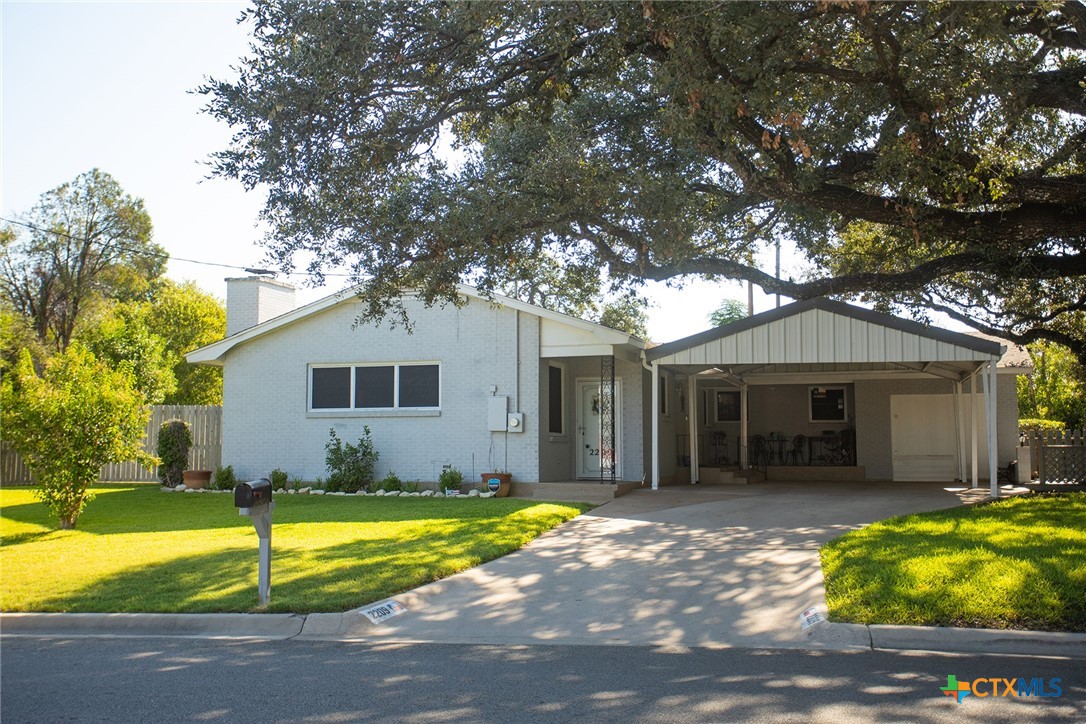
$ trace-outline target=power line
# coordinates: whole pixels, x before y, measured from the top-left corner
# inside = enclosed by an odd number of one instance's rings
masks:
[[[191,259],[174,256],[167,252],[158,252],[148,249],[135,248],[114,244],[115,248],[135,254],[201,265],[240,270],[255,274],[283,274],[289,276],[332,277],[350,277],[350,274],[330,272],[321,274],[314,272],[280,272],[265,269]],[[67,233],[55,230],[42,228],[29,223],[0,216],[0,221],[20,226],[34,231],[51,234],[61,237],[76,240],[80,238]]]

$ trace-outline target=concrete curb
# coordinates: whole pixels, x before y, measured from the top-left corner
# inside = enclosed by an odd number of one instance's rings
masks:
[[[1052,656],[1086,659],[1086,633],[1042,632],[1018,630],[1004,630],[937,627],[919,627],[895,625],[868,625],[873,649],[896,650],[915,650],[957,653]]]
[[[259,639],[288,639],[300,634],[306,617],[293,614],[149,614],[127,613],[0,613],[0,634],[34,636],[115,636],[119,637],[162,636],[205,638]]]

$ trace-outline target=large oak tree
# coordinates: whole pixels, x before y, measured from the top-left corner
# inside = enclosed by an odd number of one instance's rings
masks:
[[[647,1],[626,3],[258,2],[242,16],[253,28],[252,54],[241,61],[236,79],[207,81],[208,112],[233,126],[233,142],[213,159],[215,173],[267,189],[268,247],[284,266],[346,264],[369,284],[367,315],[394,313],[396,292],[414,286],[430,301],[449,299],[462,279],[489,291],[537,279],[541,265],[557,294],[696,276],[751,280],[767,291],[798,298],[826,295],[867,298],[889,308],[937,309],[1018,341],[1052,340],[1086,358],[1086,6],[1082,2],[966,3],[949,2],[667,3]],[[795,246],[804,271],[795,279],[776,279],[752,263],[759,251],[781,239]]]

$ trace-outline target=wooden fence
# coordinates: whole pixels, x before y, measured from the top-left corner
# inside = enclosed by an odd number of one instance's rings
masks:
[[[1021,445],[1030,447],[1031,471],[1031,478],[1044,481],[1053,480],[1064,482],[1082,475],[1082,460],[1086,459],[1086,430],[1029,430],[1022,433]],[[1048,461],[1048,471],[1041,468]]]
[[[180,419],[189,423],[193,441],[189,456],[189,468],[194,469],[206,469],[213,470],[221,464],[222,416],[222,406],[194,406],[160,405],[151,407],[151,414],[147,424],[143,445],[145,451],[151,454],[155,452],[159,428],[165,420]],[[15,484],[28,484],[34,482],[33,476],[20,457],[5,441],[0,446],[0,483]],[[101,469],[100,482],[154,481],[158,479],[156,469],[148,471],[134,461],[106,465]]]

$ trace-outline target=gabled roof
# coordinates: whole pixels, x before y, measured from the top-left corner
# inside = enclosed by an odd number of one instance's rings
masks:
[[[188,353],[185,358],[189,363],[218,365],[222,363],[224,355],[232,349],[253,339],[297,323],[338,305],[353,301],[360,285],[338,292],[236,333],[224,339]],[[646,343],[638,338],[618,330],[497,294],[488,298],[472,286],[460,284],[457,291],[463,296],[528,313],[546,320],[562,324],[598,337],[601,344],[613,346],[627,345],[638,350],[645,348]]]
[[[790,304],[647,350],[646,359],[664,364],[729,364],[846,363],[990,359],[1001,355],[1001,345],[997,342],[922,324],[825,298],[818,298]]]

